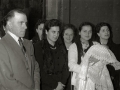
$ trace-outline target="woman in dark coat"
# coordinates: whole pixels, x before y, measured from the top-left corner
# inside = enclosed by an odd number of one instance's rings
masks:
[[[35,45],[35,55],[36,59],[38,62],[40,66],[41,72],[41,76],[42,90],[63,90],[65,88],[66,84],[69,74],[67,66],[67,61],[66,57],[67,58],[65,54],[65,48],[64,50],[63,45],[60,41],[59,35],[60,33],[60,25],[61,25],[59,21],[56,19],[53,19],[49,20],[45,23],[43,35],[44,39],[38,43],[36,44]]]

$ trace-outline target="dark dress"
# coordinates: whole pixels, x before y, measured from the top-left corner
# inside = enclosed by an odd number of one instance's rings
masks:
[[[40,42],[39,36],[36,34],[37,35],[33,37],[32,40],[33,45]]]
[[[71,79],[71,73],[73,72],[68,71],[69,73],[69,75],[67,81],[66,86],[64,90],[72,90]],[[68,51],[64,43],[64,48],[66,52],[65,54],[67,58],[67,64],[68,62]],[[68,70],[69,70],[68,63],[67,66]]]
[[[56,88],[58,84],[58,82],[60,82],[65,85],[66,85],[67,80],[69,75],[67,64],[66,56],[65,51],[62,44],[56,44],[54,47],[49,44],[47,40],[43,40],[45,41],[41,41],[37,43],[34,45],[35,49],[35,55],[36,59],[38,62],[40,67],[41,79],[41,84],[42,90],[52,90]]]
[[[107,66],[110,73],[110,76],[114,77],[112,79],[111,77],[114,87],[115,90],[120,90],[120,85],[119,87],[120,79],[120,70],[116,70],[111,66],[109,65]],[[120,60],[120,46],[118,45],[119,44],[111,43],[109,47],[112,52],[113,52],[116,57],[119,62]]]

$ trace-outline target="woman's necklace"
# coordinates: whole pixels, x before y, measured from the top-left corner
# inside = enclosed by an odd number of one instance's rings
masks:
[[[52,49],[56,49],[56,47],[49,47]]]
[[[51,49],[55,50],[56,49],[56,45],[52,46],[53,45],[49,44]]]
[[[81,42],[82,43],[82,47],[84,50],[88,48],[89,47],[89,43]]]

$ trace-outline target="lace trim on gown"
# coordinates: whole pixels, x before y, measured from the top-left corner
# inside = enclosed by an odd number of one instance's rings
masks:
[[[87,59],[85,58],[89,59],[91,56],[99,60],[103,60],[107,62],[108,63],[113,63],[118,62],[116,58],[112,52],[110,52],[112,51],[108,49],[104,46],[100,45],[95,45],[91,46],[91,47],[86,53],[84,58]]]

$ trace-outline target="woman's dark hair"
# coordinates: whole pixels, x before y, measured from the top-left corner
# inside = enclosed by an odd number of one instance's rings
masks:
[[[37,29],[40,24],[45,24],[46,20],[39,19],[36,24],[35,27],[35,31]]]
[[[78,32],[77,28],[72,24],[65,24],[62,29],[62,31],[61,35],[63,39],[63,36],[66,30],[68,29],[72,29],[74,34],[74,36],[72,42],[74,42],[76,35],[77,37]]]
[[[95,34],[94,25],[92,23],[88,22],[84,22],[80,24],[79,27],[79,32],[82,30],[83,26],[91,26],[92,30],[92,36],[90,40],[89,41],[89,47],[85,50],[84,50],[86,53],[88,49],[93,45],[92,41],[94,40],[94,32]],[[75,42],[77,46],[78,54],[79,54],[78,57],[78,62],[76,63],[80,64],[81,62],[81,56],[83,55],[83,50],[82,45],[80,40],[80,36],[77,36],[76,40],[75,41]]]
[[[50,19],[52,20],[48,20],[45,24],[45,28],[43,29],[47,29],[45,30],[49,31],[51,27],[58,26],[60,27],[61,25],[60,21],[57,19]]]
[[[47,20],[45,23],[43,31],[43,39],[46,39],[46,30],[49,31],[51,27],[58,26],[60,29],[60,33],[61,31],[61,22],[57,19],[50,19],[52,20]]]
[[[100,32],[101,28],[101,27],[106,26],[109,28],[110,33],[110,37],[109,37],[107,45],[110,46],[113,42],[112,37],[113,39],[112,27],[110,26],[111,25],[105,22],[101,22],[97,24],[95,30],[96,30],[96,41],[99,42],[100,42],[100,39],[98,35],[97,34],[98,33]]]
[[[40,19],[39,19],[36,24],[34,29],[35,31],[35,35],[32,39],[32,43],[34,44],[38,42],[39,40],[40,42],[40,39],[38,33],[37,34],[36,29],[38,29],[38,26],[42,24],[45,24],[46,20]],[[42,40],[43,38],[43,32],[42,34]],[[44,26],[43,29],[44,31]]]
[[[95,27],[92,23],[88,22],[84,22],[80,24],[79,27],[79,32],[82,30],[83,26],[90,26],[92,29],[92,36],[90,40],[89,39],[89,43],[92,43],[93,39],[94,41],[95,35]]]

